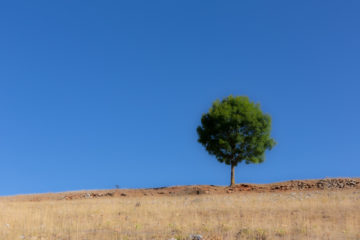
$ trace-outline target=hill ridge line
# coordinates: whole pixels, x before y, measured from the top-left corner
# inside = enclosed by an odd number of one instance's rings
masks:
[[[250,183],[240,183],[233,186],[201,185],[179,185],[163,187],[131,189],[115,189],[93,190],[84,190],[64,192],[54,193],[27,194],[21,195],[5,196],[0,197],[0,200],[21,201],[32,201],[55,200],[72,200],[81,199],[125,197],[168,196],[202,195],[222,194],[245,193],[275,192],[296,191],[307,191],[330,190],[360,189],[360,178],[340,177],[342,178],[305,179],[303,180],[291,180],[279,182],[262,184]]]

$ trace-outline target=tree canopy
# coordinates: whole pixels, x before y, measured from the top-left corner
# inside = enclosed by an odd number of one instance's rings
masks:
[[[206,149],[210,154],[215,156],[219,162],[231,165],[231,185],[234,185],[234,167],[243,161],[247,164],[252,163],[260,163],[264,161],[265,157],[265,150],[271,150],[276,143],[270,135],[271,129],[271,116],[262,112],[258,103],[251,102],[247,96],[230,96],[221,101],[217,100],[214,102],[208,113],[202,115],[201,124],[197,129],[199,138],[198,140]]]

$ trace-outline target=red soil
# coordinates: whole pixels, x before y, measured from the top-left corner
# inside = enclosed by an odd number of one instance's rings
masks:
[[[326,178],[328,179],[314,180],[293,180],[284,182],[267,184],[237,184],[232,187],[223,186],[205,185],[178,186],[142,189],[123,189],[101,190],[92,190],[57,193],[36,194],[30,195],[22,195],[5,197],[1,197],[0,199],[7,199],[11,201],[31,201],[54,200],[69,200],[80,199],[103,198],[121,198],[128,197],[151,196],[175,196],[211,194],[229,194],[243,192],[241,193],[260,192],[272,192],[295,191],[309,191],[355,189],[360,189],[360,178]]]

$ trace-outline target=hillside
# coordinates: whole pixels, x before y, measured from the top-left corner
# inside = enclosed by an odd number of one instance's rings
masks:
[[[98,198],[125,197],[160,196],[175,196],[198,195],[207,194],[205,195],[238,193],[261,192],[272,192],[295,191],[310,191],[331,190],[360,189],[360,178],[325,178],[327,179],[309,180],[294,180],[283,182],[267,184],[238,184],[233,187],[223,186],[205,185],[178,186],[142,189],[122,189],[100,190],[89,190],[58,193],[37,194],[2,197],[11,200],[41,201],[44,200],[66,200],[85,199]]]
[[[234,187],[210,186],[181,186],[146,189],[124,189],[93,191],[83,191],[47,194],[22,195],[0,198],[0,240],[7,240],[169,240],[192,240],[196,239],[209,240],[263,240],[276,239],[280,240],[323,239],[346,239],[355,240],[360,239],[360,178],[342,178],[340,179],[330,179],[291,181],[269,184],[240,184]],[[201,235],[202,238],[191,237]]]

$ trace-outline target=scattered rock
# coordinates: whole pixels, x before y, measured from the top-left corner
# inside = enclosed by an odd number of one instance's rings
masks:
[[[64,200],[72,200],[74,198],[71,196],[64,196]]]
[[[192,235],[194,234],[190,235],[190,240],[203,240],[203,239],[202,235],[196,234]]]
[[[360,181],[357,181],[353,179],[324,179],[320,180],[316,181],[318,182],[310,181],[312,182],[296,181],[290,181],[286,184],[275,184],[269,189],[274,190],[305,190],[326,189],[339,189],[352,188],[357,187],[360,183]]]
[[[99,193],[87,192],[89,193],[85,193],[80,196],[80,198],[90,199],[91,198],[107,197],[111,197],[115,195],[114,194],[113,192]]]
[[[352,179],[321,179],[323,180],[319,180],[316,184],[317,187],[321,189],[336,189],[351,188],[356,187],[360,182]]]

